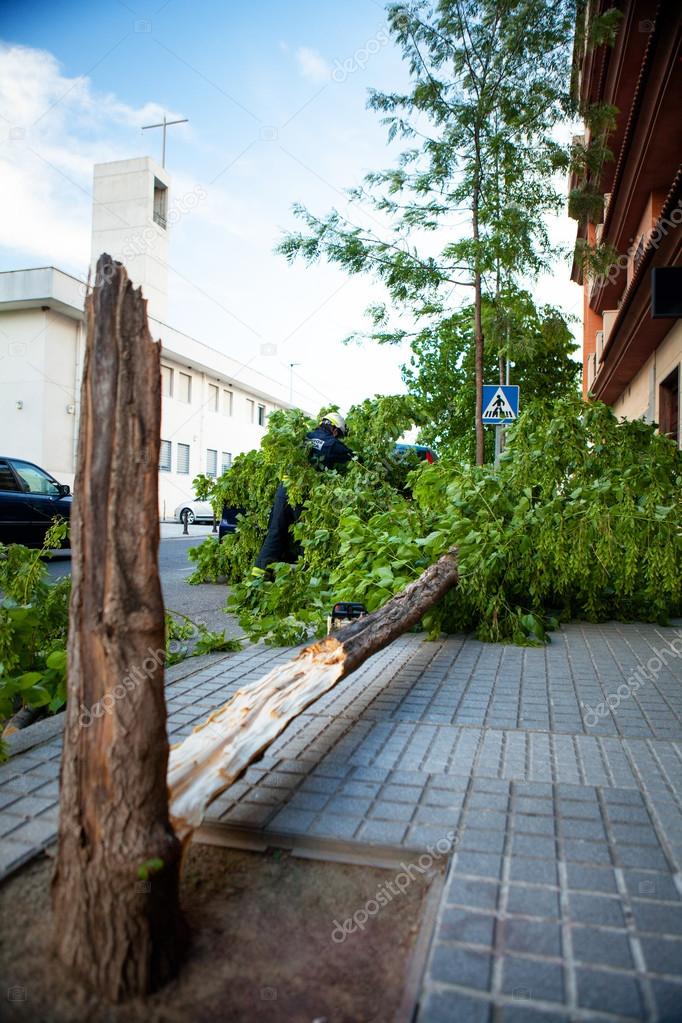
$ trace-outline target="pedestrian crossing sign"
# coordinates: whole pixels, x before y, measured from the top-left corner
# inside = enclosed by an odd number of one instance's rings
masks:
[[[515,385],[482,385],[482,423],[489,425],[498,425],[516,420],[518,416],[519,400],[519,387]]]

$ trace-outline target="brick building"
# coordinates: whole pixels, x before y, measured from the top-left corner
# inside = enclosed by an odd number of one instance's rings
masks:
[[[590,47],[579,30],[574,57],[574,88],[584,110],[595,104],[610,104],[617,109],[615,128],[607,139],[613,157],[597,172],[571,178],[570,189],[588,188],[604,197],[603,215],[578,221],[578,240],[613,246],[618,254],[605,275],[590,278],[576,257],[571,277],[584,288],[583,343],[583,392],[610,404],[620,416],[658,422],[660,430],[682,445],[679,398],[682,358],[682,229],[682,7],[677,0],[589,0],[584,11],[586,40],[590,38],[590,22],[608,8],[617,7],[622,15],[614,45]],[[583,141],[590,144],[589,127]],[[658,300],[652,305],[652,287]]]

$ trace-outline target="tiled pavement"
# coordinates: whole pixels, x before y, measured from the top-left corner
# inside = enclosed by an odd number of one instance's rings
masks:
[[[211,834],[252,845],[287,844],[301,851],[327,848],[379,862],[391,855],[411,864],[427,846],[455,832],[455,843],[420,997],[419,1023],[482,1021],[611,1020],[682,1021],[682,631],[647,625],[566,625],[543,650],[489,645],[458,637],[426,644],[418,635],[403,638],[378,655],[292,723],[258,763],[212,805],[207,822]],[[18,756],[0,769],[0,826],[3,869],[11,869],[55,837],[59,740],[55,738]],[[254,647],[182,677],[171,674],[168,690],[171,741],[178,741],[236,688],[257,679],[290,652]]]

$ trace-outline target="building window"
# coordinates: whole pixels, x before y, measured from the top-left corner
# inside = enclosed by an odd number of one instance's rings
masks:
[[[176,456],[177,470],[178,474],[189,474],[190,470],[190,445],[178,443]]]
[[[259,403],[258,408],[258,426],[265,427],[266,410],[265,406]]]
[[[161,440],[160,447],[159,470],[162,471],[171,471],[172,448],[171,441],[167,440]]]
[[[679,386],[680,366],[678,365],[661,383],[659,389],[659,432],[679,444],[679,424],[680,420],[679,397]]]
[[[215,478],[217,475],[217,450],[211,449],[207,449],[207,465],[206,472],[208,476]]]
[[[222,395],[223,397],[223,402],[222,411],[224,415],[231,416],[233,415],[233,392],[227,389],[223,389]]]
[[[155,177],[154,185],[153,220],[161,227],[165,230],[167,226],[167,204],[168,188]]]
[[[161,392],[163,397],[172,397],[173,393],[173,368],[163,365],[161,367]]]
[[[209,384],[208,387],[208,405],[209,411],[219,412],[219,389],[217,385]]]
[[[252,399],[247,399],[247,417],[249,422],[253,423],[255,414],[255,403]]]
[[[224,473],[231,468],[232,460],[232,456],[230,452],[223,451],[221,454],[221,473],[225,474]]]
[[[178,400],[187,403],[191,403],[191,388],[192,380],[191,375],[182,372],[178,372],[178,391],[177,396]]]

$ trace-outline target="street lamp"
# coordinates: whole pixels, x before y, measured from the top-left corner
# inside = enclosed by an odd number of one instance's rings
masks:
[[[293,371],[294,367],[302,365],[300,363],[290,362],[289,365],[290,376],[289,385],[289,404],[292,405],[293,403]]]

